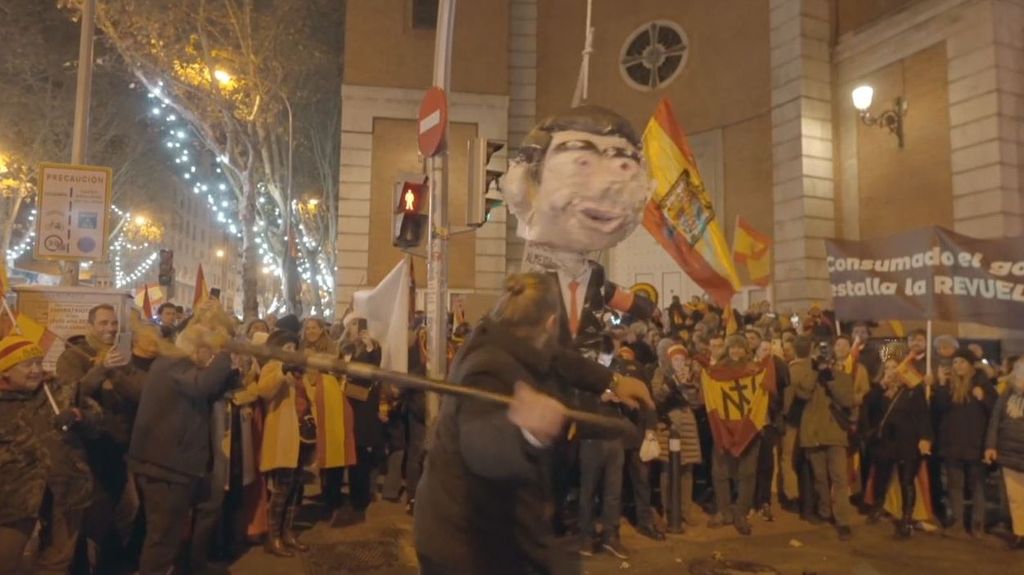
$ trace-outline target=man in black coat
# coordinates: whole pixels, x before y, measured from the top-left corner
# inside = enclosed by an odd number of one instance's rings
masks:
[[[140,575],[165,574],[173,567],[187,519],[202,479],[211,470],[211,405],[237,381],[233,376],[230,354],[216,353],[207,345],[196,342],[187,357],[160,357],[154,361],[144,383],[128,452],[129,468],[135,473],[142,492],[146,511],[146,535],[140,562]]]
[[[577,560],[556,546],[552,527],[546,516],[549,500],[547,484],[551,453],[549,446],[558,439],[564,428],[559,404],[548,395],[558,395],[562,391],[552,370],[557,351],[550,346],[541,350],[522,341],[492,319],[484,319],[461,350],[451,373],[451,381],[492,392],[515,395],[511,410],[500,404],[462,398],[444,398],[439,415],[436,438],[417,491],[415,521],[416,547],[423,575],[567,575],[580,572]]]

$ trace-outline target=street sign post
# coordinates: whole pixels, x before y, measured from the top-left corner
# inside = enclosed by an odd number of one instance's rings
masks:
[[[424,158],[430,158],[445,150],[446,146],[446,134],[448,126],[448,108],[445,90],[435,85],[427,91],[421,104],[418,117],[419,149]]]
[[[112,181],[112,170],[106,167],[57,164],[41,164],[39,171],[36,242],[34,252],[35,258],[77,261],[103,261],[106,257],[106,241],[109,231],[109,215],[111,207]]]

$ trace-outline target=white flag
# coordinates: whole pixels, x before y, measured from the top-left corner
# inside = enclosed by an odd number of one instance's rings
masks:
[[[353,297],[353,316],[366,320],[370,335],[381,344],[382,351],[381,368],[404,373],[408,373],[409,326],[410,266],[407,259],[403,259],[374,289],[356,292]]]

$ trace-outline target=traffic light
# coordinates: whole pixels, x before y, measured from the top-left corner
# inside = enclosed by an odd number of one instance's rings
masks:
[[[160,286],[171,286],[174,282],[174,277],[173,250],[161,249],[159,252],[159,261],[158,282]]]
[[[395,183],[395,205],[393,213],[393,246],[405,249],[419,246],[423,239],[423,230],[427,227],[428,215],[428,202],[426,180],[426,176],[399,177]]]
[[[480,138],[472,138],[469,143],[469,162],[467,216],[467,226],[478,227],[486,223],[492,210],[504,204],[500,199],[487,197],[488,193],[504,172],[497,170],[488,169],[488,165],[495,154],[506,146],[504,142]]]

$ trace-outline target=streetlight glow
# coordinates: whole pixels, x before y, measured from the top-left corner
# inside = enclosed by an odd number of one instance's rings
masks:
[[[216,250],[216,257],[218,258],[222,258],[225,256],[225,252],[223,249],[220,249]]]
[[[148,221],[146,217],[142,215],[137,215],[139,216],[135,216],[134,221],[135,224],[140,226],[145,225]]]
[[[213,74],[213,75],[217,82],[223,86],[225,86],[231,83],[233,79],[232,75],[226,71],[222,69],[216,69]]]

